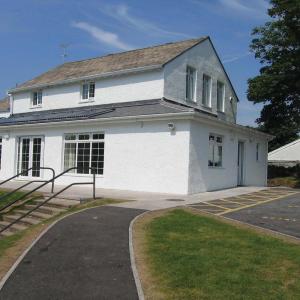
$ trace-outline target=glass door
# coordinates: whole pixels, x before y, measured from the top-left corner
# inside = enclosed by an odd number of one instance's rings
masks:
[[[42,153],[43,137],[37,136],[32,137],[20,137],[18,147],[18,172],[24,172],[21,177],[41,177],[41,170],[40,170],[42,159]],[[30,167],[33,170],[27,171]]]

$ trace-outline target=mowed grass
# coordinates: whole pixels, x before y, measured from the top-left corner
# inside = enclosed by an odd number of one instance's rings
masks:
[[[145,248],[146,260],[150,274],[148,278],[152,278],[152,284],[163,299],[276,299],[300,299],[300,245],[288,243],[276,238],[260,234],[250,230],[240,228],[213,218],[194,214],[179,209],[169,212],[163,216],[154,219],[144,227],[146,244]]]
[[[24,196],[25,192],[18,191],[11,195],[2,199],[0,199],[0,209],[6,205],[14,200],[20,198],[23,194]],[[9,190],[2,190],[1,188],[0,193],[0,198],[5,194],[9,192]]]

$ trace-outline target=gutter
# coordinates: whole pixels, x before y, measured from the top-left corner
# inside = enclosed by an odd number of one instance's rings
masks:
[[[200,114],[196,112],[190,111],[188,112],[171,113],[161,114],[142,115],[136,116],[114,117],[99,119],[88,119],[67,121],[45,122],[38,122],[29,124],[25,124],[9,125],[0,126],[0,132],[1,129],[24,128],[24,129],[29,128],[40,126],[47,127],[59,127],[65,125],[69,125],[71,126],[81,124],[100,124],[123,123],[136,122],[143,121],[166,120],[193,120],[198,122],[207,124],[219,127],[223,127],[255,136],[259,136],[265,138],[269,141],[273,139],[274,136],[252,129],[233,123],[231,123],[217,119],[208,115]]]
[[[137,73],[149,71],[162,69],[162,65],[151,65],[149,66],[141,67],[129,69],[125,69],[117,71],[102,73],[91,75],[86,76],[76,77],[69,79],[56,82],[52,82],[43,84],[34,84],[30,86],[13,88],[8,91],[9,94],[24,91],[41,88],[43,88],[61,85],[79,82],[80,81],[90,80],[111,77],[121,75]]]

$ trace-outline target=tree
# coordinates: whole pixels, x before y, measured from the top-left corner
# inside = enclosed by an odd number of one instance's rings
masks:
[[[247,92],[248,100],[257,103],[265,103],[260,115],[256,121],[259,125],[260,129],[268,133],[275,135],[276,137],[270,144],[270,150],[275,149],[298,138],[300,130],[300,0],[270,0],[271,8],[267,11],[272,20],[265,23],[263,26],[254,28],[252,32],[253,39],[250,46],[256,57],[262,65],[259,75],[248,80],[248,90]]]

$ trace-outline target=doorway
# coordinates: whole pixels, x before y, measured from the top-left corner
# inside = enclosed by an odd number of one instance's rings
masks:
[[[238,186],[242,186],[244,183],[244,142],[242,141],[238,141],[238,154],[237,165],[238,171],[237,184]]]
[[[18,145],[18,160],[17,167],[18,173],[23,172],[22,177],[41,177],[41,169],[40,169],[42,161],[43,136],[32,136],[30,137],[20,137]],[[31,167],[33,169],[28,171]]]

